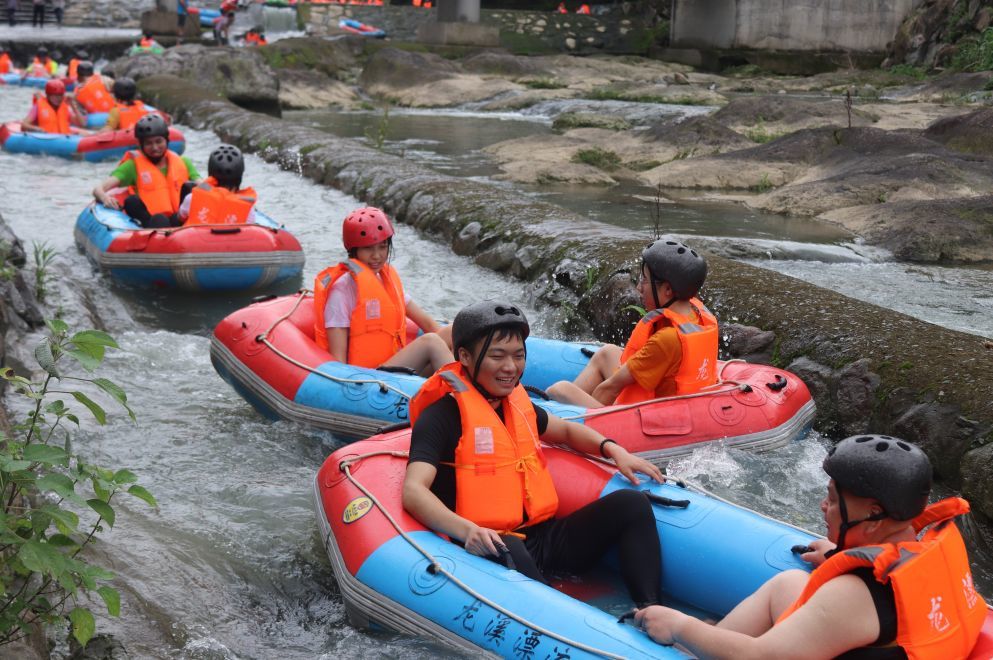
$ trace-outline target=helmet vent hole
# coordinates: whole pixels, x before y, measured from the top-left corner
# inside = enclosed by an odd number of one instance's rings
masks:
[[[699,255],[695,252],[696,251],[691,249],[690,252],[694,257],[698,257]]]
[[[911,447],[905,443],[900,441],[896,441],[898,442],[896,443],[898,447],[905,451],[911,451]]]
[[[677,243],[673,241],[666,241],[666,244],[669,245],[677,245]]]
[[[680,247],[677,249],[677,253],[679,254],[683,254],[686,252],[686,248],[684,247]]]
[[[380,231],[384,230],[383,229],[382,225],[378,225],[377,228]]]
[[[872,440],[872,436],[861,436],[863,437],[856,438],[855,441],[857,443],[863,443]]]
[[[366,232],[364,230],[360,232],[361,237],[362,236],[366,236]]]
[[[889,447],[889,443],[885,441],[879,441],[875,446],[876,452],[885,452]]]

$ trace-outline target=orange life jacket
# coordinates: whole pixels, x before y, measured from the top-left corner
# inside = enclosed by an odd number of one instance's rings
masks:
[[[897,621],[896,644],[905,650],[910,660],[967,658],[976,644],[987,615],[987,605],[975,590],[965,545],[952,519],[971,510],[967,501],[952,496],[929,506],[911,523],[918,534],[926,527],[931,526],[919,541],[853,548],[837,553],[814,570],[798,600],[781,615],[778,624],[806,603],[818,589],[831,579],[860,567],[873,567],[876,580],[883,584],[891,583],[895,597]]]
[[[565,6],[564,3],[560,3],[556,9],[556,13],[564,14],[568,13],[568,11]]]
[[[31,66],[34,72],[34,75],[43,76],[53,75],[58,70],[58,64],[53,59],[48,58],[43,62],[37,57],[35,57],[32,62]]]
[[[142,48],[151,48],[156,42],[152,39],[144,37],[140,39],[139,46]]]
[[[583,4],[577,9],[576,13],[579,14],[587,15],[591,14],[591,10],[588,4]]]
[[[184,225],[217,224],[245,224],[257,199],[257,195],[253,188],[246,188],[233,192],[223,187],[219,186],[213,177],[208,177],[205,181],[191,191],[191,197],[189,215]]]
[[[144,116],[150,112],[141,100],[135,100],[131,105],[119,103],[115,103],[119,113],[118,130],[125,130],[133,128],[136,123]]]
[[[716,383],[716,367],[718,352],[718,323],[714,315],[695,297],[689,300],[701,320],[679,314],[670,308],[654,310],[645,315],[633,330],[620,359],[622,365],[643,347],[656,332],[668,326],[675,328],[680,342],[682,357],[675,379],[677,395],[693,393]],[[614,404],[625,404],[654,399],[656,394],[642,387],[635,382],[624,388],[615,400]]]
[[[152,215],[160,213],[170,216],[179,210],[181,185],[189,180],[189,173],[182,158],[172,151],[166,150],[167,171],[165,175],[140,151],[128,151],[120,162],[134,159],[136,167],[136,181],[135,190]]]
[[[100,75],[94,74],[88,78],[82,86],[78,88],[74,95],[76,99],[84,108],[88,112],[107,112],[114,107],[115,102],[112,96],[107,89]]]
[[[327,351],[329,347],[325,325],[324,312],[332,286],[340,277],[347,274],[355,279],[357,286],[357,301],[350,320],[347,364],[376,369],[406,345],[406,312],[404,290],[399,276],[389,263],[382,266],[379,277],[369,268],[357,260],[351,259],[346,263],[341,263],[330,267],[319,273],[315,280],[315,342]]]
[[[68,104],[64,100],[56,109],[49,103],[46,97],[39,97],[34,100],[37,108],[37,116],[36,121],[38,126],[46,133],[61,134],[70,135],[70,112]]]
[[[12,65],[11,59],[7,53],[2,53],[4,54],[0,54],[0,73],[8,73],[11,71]]]
[[[81,60],[74,58],[69,61],[67,72],[67,77],[75,79],[78,77],[77,72],[78,66]]]
[[[535,524],[552,518],[558,510],[558,497],[539,441],[536,417],[533,406],[523,387],[519,384],[502,403],[503,422],[482,394],[472,386],[461,364],[454,362],[444,367],[426,381],[410,403],[410,420],[413,425],[422,411],[437,400],[450,393],[459,405],[462,432],[451,467],[455,468],[456,486],[456,513],[480,526],[504,532]]]

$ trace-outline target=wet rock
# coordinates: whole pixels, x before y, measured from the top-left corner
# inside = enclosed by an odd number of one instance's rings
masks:
[[[482,266],[498,272],[509,271],[514,263],[516,254],[518,247],[515,243],[500,243],[481,253],[475,258],[475,262]]]
[[[905,411],[893,424],[892,432],[897,436],[920,445],[928,455],[939,478],[953,485],[958,485],[961,479],[960,466],[962,457],[969,448],[971,440],[969,431],[973,431],[963,419],[960,425],[959,411],[953,406],[935,401],[918,404]]]
[[[458,75],[461,71],[455,64],[433,53],[419,53],[390,48],[384,48],[371,56],[362,71],[358,82],[369,94],[386,95],[391,90],[425,86]]]
[[[174,75],[189,80],[226,97],[233,102],[248,108],[264,110],[279,109],[279,82],[275,74],[256,49],[209,48],[198,45],[184,45],[169,49],[161,56],[142,54],[121,58],[109,64],[105,71],[113,77],[127,76],[137,80],[156,75]]]
[[[7,264],[20,268],[26,264],[26,254],[22,242],[0,215],[0,266]]]
[[[314,71],[288,69],[280,72],[279,77],[280,86],[278,95],[280,107],[290,109],[317,109],[330,107],[353,108],[361,104],[362,100],[351,86]]]
[[[511,268],[511,274],[519,279],[528,280],[533,278],[542,259],[542,253],[536,246],[525,246],[516,252],[514,262]]]
[[[40,651],[22,642],[12,642],[4,645],[4,657],[8,660],[45,660],[48,656],[47,654],[43,655]]]
[[[514,78],[525,77],[539,77],[549,75],[546,71],[536,64],[532,58],[518,56],[502,51],[483,51],[466,57],[460,64],[464,70],[472,73],[496,75]]]
[[[771,363],[773,347],[776,337],[774,332],[751,326],[747,326],[735,323],[721,324],[720,328],[725,344],[727,355],[731,358],[743,359],[749,362],[767,364]]]
[[[642,306],[642,300],[633,288],[631,274],[626,271],[614,273],[585,292],[580,301],[579,309],[590,324],[597,336],[621,345],[625,343],[632,329],[640,319],[640,315],[634,308]]]
[[[822,419],[833,418],[835,411],[834,395],[835,377],[832,369],[806,357],[800,357],[787,364],[786,370],[795,374],[806,384],[818,408],[818,412]]]
[[[44,317],[34,291],[28,284],[21,270],[17,270],[6,279],[0,281],[0,297],[5,303],[12,314],[7,315],[7,320],[12,326],[25,331],[29,329],[39,327],[44,324]]]
[[[350,75],[359,65],[364,52],[364,37],[350,35],[335,39],[320,39],[308,37],[281,39],[256,50],[272,69],[279,71],[293,70],[320,73],[340,81]]]
[[[69,656],[70,660],[127,660],[131,657],[123,644],[112,635],[98,634],[89,641],[85,647],[80,647],[77,642],[71,644],[72,650]]]
[[[465,256],[470,255],[475,253],[479,244],[480,236],[483,228],[481,223],[477,222],[470,222],[459,232],[452,244],[453,251],[457,254]]]
[[[927,138],[944,145],[950,149],[965,153],[993,156],[993,109],[987,108],[982,108],[968,114],[940,119],[927,128],[924,134]]]
[[[838,420],[846,435],[870,432],[872,428],[871,422],[875,405],[875,395],[881,381],[880,377],[870,370],[871,361],[867,359],[861,359],[846,366],[838,372],[835,397]]]
[[[664,145],[677,152],[681,158],[697,155],[710,155],[752,147],[753,143],[743,135],[722,125],[709,116],[697,116],[680,121],[676,119],[668,119],[652,124],[646,133],[656,145]]]
[[[989,442],[966,453],[961,462],[962,484],[962,492],[967,495],[974,511],[988,512],[993,511],[993,481],[990,477],[993,472],[993,442]]]
[[[766,141],[769,137],[781,135],[801,129],[828,126],[847,127],[848,117],[843,101],[839,99],[812,101],[789,97],[775,96],[749,96],[736,98],[711,116],[711,120],[739,132],[748,132]],[[873,124],[873,117],[855,108],[852,114],[852,126],[864,126]]]
[[[622,131],[632,129],[632,124],[624,119],[608,114],[600,114],[585,112],[566,112],[554,117],[552,128],[557,131],[566,131],[578,128],[598,128],[616,131]]]

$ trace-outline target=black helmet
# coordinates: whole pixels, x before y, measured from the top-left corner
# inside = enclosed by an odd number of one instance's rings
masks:
[[[38,56],[48,56],[49,52],[47,48],[43,46],[40,46],[37,50],[36,52]]]
[[[835,482],[837,488],[860,497],[872,498],[878,501],[888,517],[901,521],[911,520],[925,510],[932,483],[932,469],[929,459],[921,449],[911,443],[885,435],[861,435],[846,438],[830,450],[823,463],[823,469]]]
[[[210,154],[208,162],[208,174],[216,179],[219,185],[226,186],[240,186],[245,167],[244,160],[242,153],[237,147],[227,144],[222,144]]]
[[[93,62],[86,60],[80,62],[77,66],[77,75],[80,77],[88,77],[94,75],[94,67]]]
[[[120,101],[127,102],[133,101],[136,97],[137,91],[136,82],[132,79],[127,77],[123,77],[116,80],[112,88],[112,92],[116,99]]]
[[[162,116],[154,112],[145,115],[139,119],[135,126],[134,131],[136,139],[141,143],[147,138],[159,136],[168,139],[169,135],[169,128]]]
[[[90,57],[87,51],[82,49],[76,51],[76,59],[83,60],[89,60]]]
[[[460,347],[468,348],[472,343],[492,330],[502,328],[515,327],[520,328],[524,339],[528,338],[530,330],[528,322],[522,311],[518,307],[502,301],[484,301],[464,307],[456,316],[453,323],[452,332],[453,349],[457,356]]]
[[[676,299],[687,300],[697,295],[706,278],[707,272],[706,262],[698,253],[681,242],[663,237],[657,240],[645,249],[642,254],[642,259],[655,282],[669,282]]]

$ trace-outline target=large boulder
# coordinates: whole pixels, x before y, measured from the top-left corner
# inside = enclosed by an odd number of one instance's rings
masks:
[[[322,73],[330,77],[341,80],[354,69],[359,66],[359,58],[363,55],[364,47],[363,37],[350,35],[332,40],[310,37],[301,37],[281,39],[259,49],[258,52],[273,69],[288,69]]]
[[[213,91],[244,107],[261,110],[279,109],[279,80],[257,49],[238,49],[226,47],[206,47],[199,45],[184,45],[169,49],[162,55],[143,54],[119,58],[106,67],[106,73],[114,77],[128,76],[137,80],[154,75],[169,74],[181,77]]]
[[[924,134],[930,139],[943,144],[950,149],[966,153],[993,156],[993,109],[985,107],[968,114],[940,119],[927,128]]]
[[[747,131],[756,137],[756,141],[805,128],[815,128],[825,126],[848,127],[848,115],[843,100],[837,99],[811,101],[780,95],[748,96],[735,98],[711,117],[714,121],[740,132]],[[873,117],[854,107],[851,118],[852,126],[864,126],[873,124]]]

